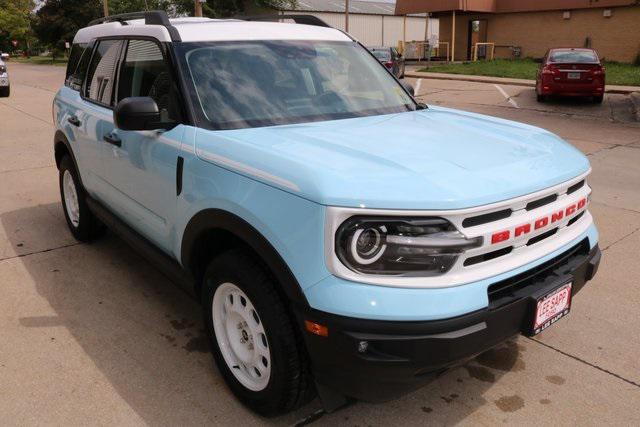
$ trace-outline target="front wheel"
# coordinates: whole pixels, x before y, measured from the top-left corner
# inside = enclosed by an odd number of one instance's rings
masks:
[[[239,250],[232,250],[217,257],[211,262],[206,271],[203,284],[203,299],[205,322],[209,334],[215,361],[227,384],[239,400],[256,412],[264,416],[275,416],[288,412],[305,403],[313,396],[308,364],[305,350],[281,296],[277,292],[275,283],[268,273],[249,253]]]
[[[0,87],[0,97],[9,97],[10,95],[10,86],[3,86],[5,87]]]
[[[59,184],[64,215],[68,226],[71,232],[76,239],[82,242],[90,241],[101,234],[103,230],[103,226],[90,210],[86,202],[84,189],[81,186],[78,174],[70,157],[67,155],[61,160],[59,170]]]

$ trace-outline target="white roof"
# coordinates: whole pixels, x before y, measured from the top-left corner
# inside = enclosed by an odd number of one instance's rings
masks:
[[[208,41],[272,40],[312,40],[335,41],[351,41],[348,36],[336,29],[316,26],[286,23],[232,20],[217,20],[205,18],[179,18],[170,20],[180,35],[183,42]],[[79,30],[74,39],[74,43],[85,43],[98,37],[109,36],[128,36],[139,35],[153,37],[162,42],[170,42],[171,38],[167,29],[161,25],[146,25],[142,19],[129,21],[124,25],[118,22],[113,22],[91,26]]]

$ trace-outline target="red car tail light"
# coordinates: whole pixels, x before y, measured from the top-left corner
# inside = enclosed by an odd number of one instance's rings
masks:
[[[604,75],[606,70],[605,71],[605,67],[599,66],[594,68],[591,71],[593,75]]]
[[[555,75],[559,74],[559,71],[557,67],[553,65],[545,65],[542,69],[542,71],[541,71],[543,75]]]

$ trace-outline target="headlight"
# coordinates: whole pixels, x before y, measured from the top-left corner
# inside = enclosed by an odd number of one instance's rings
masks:
[[[7,69],[6,66],[2,65],[0,65],[0,74],[1,74],[5,73]]]
[[[352,217],[343,223],[337,230],[335,245],[336,254],[342,263],[351,270],[365,274],[408,276],[433,276],[445,273],[452,267],[458,257],[464,250],[480,246],[483,238],[466,239],[448,220],[440,218],[410,218]]]

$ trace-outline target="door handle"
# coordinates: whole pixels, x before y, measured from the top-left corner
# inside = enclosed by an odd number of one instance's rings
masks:
[[[118,147],[121,147],[122,143],[121,139],[116,135],[110,133],[103,136],[103,140],[108,143],[114,145]]]
[[[80,127],[81,123],[79,119],[78,119],[75,115],[68,118],[67,121],[74,126],[79,127]]]

